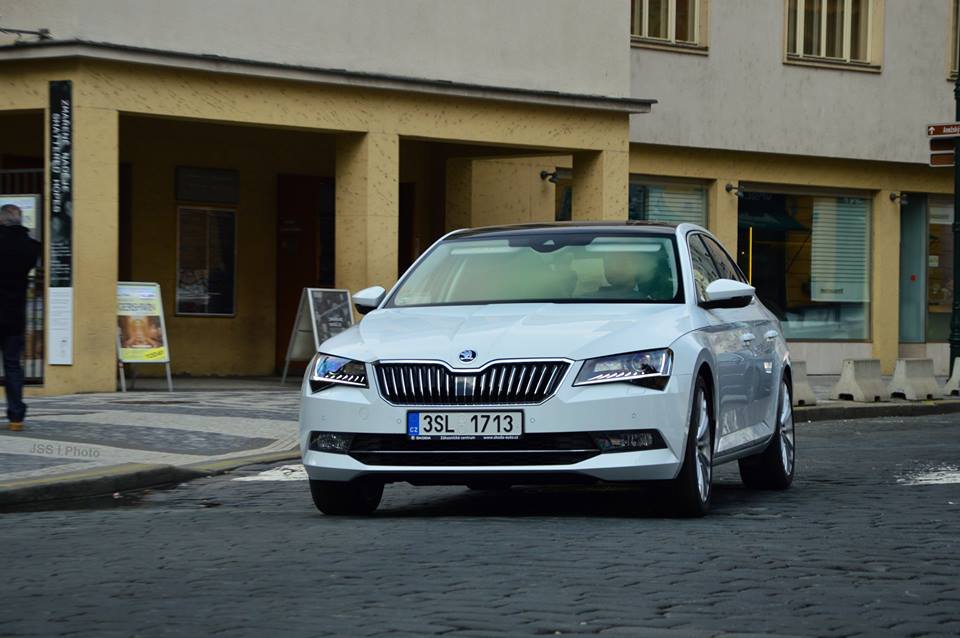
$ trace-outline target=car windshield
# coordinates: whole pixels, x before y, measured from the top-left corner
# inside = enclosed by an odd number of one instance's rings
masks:
[[[682,303],[682,294],[674,236],[661,234],[618,234],[557,232],[532,234],[526,233],[506,237],[453,239],[440,243],[416,265],[391,297],[387,307],[536,302],[574,303]]]

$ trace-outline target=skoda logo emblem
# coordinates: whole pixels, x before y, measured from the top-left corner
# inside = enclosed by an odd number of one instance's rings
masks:
[[[467,349],[459,353],[459,360],[464,363],[472,362],[476,358],[477,354],[475,351]]]

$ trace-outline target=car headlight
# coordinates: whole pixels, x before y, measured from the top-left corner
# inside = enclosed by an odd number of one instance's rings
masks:
[[[622,354],[592,359],[585,361],[573,385],[578,386],[615,382],[629,382],[648,387],[659,389],[666,387],[672,368],[672,352],[668,349],[656,349]]]
[[[309,381],[312,391],[317,392],[336,384],[368,388],[366,365],[362,362],[326,354],[318,353],[310,364],[309,373]]]

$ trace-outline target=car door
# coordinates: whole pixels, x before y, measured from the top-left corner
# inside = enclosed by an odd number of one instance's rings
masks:
[[[779,369],[776,346],[779,335],[779,326],[770,313],[765,310],[760,302],[756,298],[747,306],[738,310],[739,319],[744,322],[748,333],[755,337],[751,342],[754,359],[753,369],[750,375],[752,390],[752,400],[748,410],[749,419],[755,438],[760,438],[771,432],[773,427],[771,419],[774,414],[779,388]],[[733,260],[717,241],[709,236],[703,235],[702,239],[719,270],[721,277],[745,282],[745,278]]]
[[[737,447],[751,424],[750,407],[753,398],[752,381],[751,377],[755,364],[752,346],[755,336],[748,329],[744,309],[731,308],[703,309],[709,324],[703,331],[716,362],[717,404],[717,453]],[[704,301],[706,287],[715,280],[723,278],[721,273],[703,241],[701,233],[690,233],[687,238],[698,303]]]

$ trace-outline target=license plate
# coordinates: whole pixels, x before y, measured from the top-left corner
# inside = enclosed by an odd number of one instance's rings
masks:
[[[407,432],[409,437],[416,440],[439,439],[454,439],[458,440],[477,439],[518,439],[523,432],[523,413],[519,411],[477,412],[458,411],[448,412],[407,412]]]

